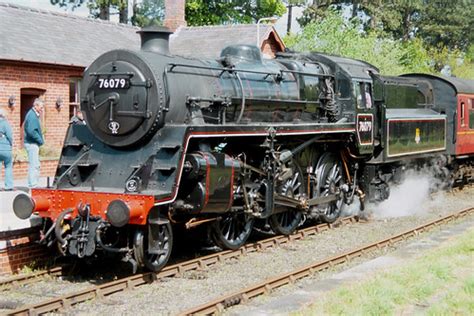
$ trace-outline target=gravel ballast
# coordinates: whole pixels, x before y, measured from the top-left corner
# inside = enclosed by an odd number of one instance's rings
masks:
[[[240,259],[231,259],[212,266],[204,270],[187,272],[179,277],[165,279],[127,291],[74,306],[68,313],[75,315],[133,314],[137,315],[156,314],[164,315],[175,314],[218,297],[255,284],[281,273],[288,272],[311,263],[409,229],[458,210],[474,206],[474,188],[469,188],[459,191],[438,193],[422,201],[419,196],[412,199],[404,198],[379,206],[368,206],[363,215],[370,220],[344,226],[301,240],[257,253],[252,253]],[[88,281],[79,281],[71,282],[60,280],[52,281],[42,284],[33,284],[11,293],[3,292],[1,301],[18,306],[65,293],[77,291],[91,285]],[[394,191],[392,195],[397,199],[398,192]],[[420,195],[415,189],[411,189],[415,195]],[[379,254],[389,251],[389,250],[379,250]],[[7,305],[0,313],[11,307]],[[399,217],[385,217],[386,214]],[[355,263],[364,259],[355,259]],[[407,202],[415,204],[407,206]],[[279,292],[289,289],[282,288]]]
[[[132,291],[119,293],[101,300],[94,300],[74,307],[74,314],[90,314],[94,315],[116,313],[143,315],[148,314],[174,314],[236,290],[255,284],[278,274],[291,271],[312,262],[326,258],[334,255],[406,230],[461,209],[474,206],[473,194],[474,189],[470,188],[464,190],[451,193],[442,192],[435,195],[416,207],[411,215],[384,218],[377,207],[368,207],[369,221],[341,227],[303,240],[267,250],[259,253],[252,253],[241,259],[231,260],[215,265],[203,271],[188,272],[178,278],[171,278],[156,282],[150,285],[140,287]],[[401,210],[405,201],[398,201]],[[384,249],[381,253],[388,251]]]

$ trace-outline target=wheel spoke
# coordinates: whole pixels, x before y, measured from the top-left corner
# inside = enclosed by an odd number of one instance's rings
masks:
[[[300,189],[301,184],[299,181],[298,184],[297,182],[293,188],[293,194],[296,195],[297,195],[298,191],[299,187]]]
[[[298,182],[299,172],[296,172],[292,181],[291,186],[292,187],[294,188],[295,186],[297,180]]]
[[[317,180],[319,184],[316,188],[315,196],[327,196],[339,192],[341,184],[344,182],[344,178],[343,171],[337,156],[331,153],[325,153],[320,158],[318,164],[318,168],[316,172]],[[340,196],[336,201],[326,203],[317,207],[322,217],[323,221],[330,223],[335,221],[341,212],[342,204],[342,200]]]
[[[280,212],[271,216],[269,220],[270,225],[275,233],[284,234],[288,235],[292,233],[297,227],[300,221],[302,214],[299,210],[295,210],[290,207],[283,208],[283,207],[279,209]],[[296,198],[303,194],[304,186],[302,185],[304,180],[301,169],[295,161],[292,161],[290,165],[293,172],[293,176],[289,179],[277,189],[278,193],[289,197]]]
[[[247,239],[251,232],[251,229],[253,224],[253,220],[248,218],[245,214],[241,213],[242,214],[225,214],[222,219],[216,222],[213,226],[213,232],[212,236],[217,245],[224,249],[236,249],[243,245],[243,244]]]

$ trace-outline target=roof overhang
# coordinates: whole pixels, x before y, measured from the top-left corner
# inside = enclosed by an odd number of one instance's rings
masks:
[[[16,59],[4,58],[0,57],[0,63],[4,63],[18,65],[26,65],[34,67],[46,67],[50,68],[52,67],[59,68],[63,69],[66,68],[83,71],[86,67],[86,66],[70,64],[63,64],[52,62],[35,61],[31,60],[20,59]]]

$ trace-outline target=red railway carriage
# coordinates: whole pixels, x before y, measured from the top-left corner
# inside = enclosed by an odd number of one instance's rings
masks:
[[[465,155],[472,155],[474,152],[474,81],[472,81],[472,85],[464,88],[471,88],[467,89],[458,90],[457,101],[457,132],[456,136],[457,140],[456,145],[456,156]]]
[[[459,184],[466,183],[474,180],[474,81],[450,77],[445,77],[422,74],[411,74],[403,76],[426,80],[431,86],[433,97],[434,110],[446,115],[447,119],[446,142],[446,149],[447,161],[450,165],[452,181]]]
[[[474,155],[474,80],[469,80],[452,77],[444,77],[425,74],[410,74],[403,77],[413,77],[427,80],[432,86],[434,102],[436,110],[447,115],[448,122],[447,123],[447,146],[448,154],[459,159],[467,158]]]

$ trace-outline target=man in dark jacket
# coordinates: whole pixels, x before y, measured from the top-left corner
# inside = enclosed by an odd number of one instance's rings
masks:
[[[0,164],[3,162],[5,169],[5,190],[9,191],[13,189],[13,169],[12,148],[13,140],[11,127],[8,122],[6,118],[5,110],[0,108]]]
[[[39,147],[44,144],[43,134],[42,133],[40,123],[40,117],[44,107],[44,102],[38,98],[34,102],[32,108],[28,112],[25,118],[24,125],[24,145],[28,155],[29,166],[28,171],[28,186],[31,188],[37,186],[39,178],[40,172]]]

